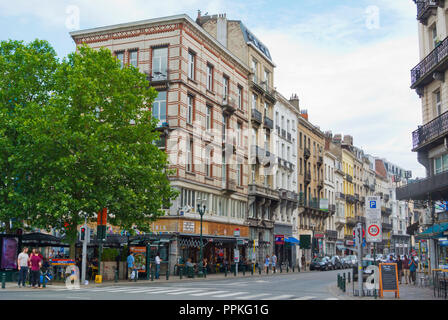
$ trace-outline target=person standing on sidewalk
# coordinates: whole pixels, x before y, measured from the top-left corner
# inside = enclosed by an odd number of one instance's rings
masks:
[[[407,256],[408,255],[404,255],[403,264],[404,277],[407,285],[410,281],[409,276],[410,278],[409,265],[409,260]]]
[[[399,282],[400,286],[402,283],[402,259],[401,261],[399,254],[396,261]]]
[[[33,249],[33,253],[30,259],[31,267],[31,276],[30,274],[31,280],[31,284],[33,288],[37,288],[36,287],[37,284],[40,289],[40,269],[42,266],[42,260],[35,249]]]
[[[411,280],[415,286],[416,281],[416,277],[417,263],[412,255],[410,262],[409,260],[409,264],[410,276]]]
[[[20,289],[21,283],[23,287],[26,287],[26,280],[28,273],[28,265],[29,261],[28,248],[24,247],[22,252],[18,255],[18,267],[19,273],[18,286]]]
[[[158,251],[155,258],[156,269],[155,278],[158,279],[159,279],[160,268],[160,264],[161,260]]]
[[[134,254],[132,251],[127,258],[128,272],[128,280],[131,281],[132,279],[131,275],[134,270],[134,265],[135,261]]]
[[[273,273],[277,273],[276,272],[277,258],[275,254],[273,253],[271,258],[272,266]]]
[[[266,273],[270,272],[269,271],[270,260],[269,255],[266,255],[265,261],[265,265]]]

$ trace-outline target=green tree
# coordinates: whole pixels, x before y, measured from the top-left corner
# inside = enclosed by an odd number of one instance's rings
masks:
[[[135,225],[140,231],[149,231],[151,223],[163,214],[162,207],[170,206],[170,201],[176,197],[176,191],[171,188],[167,175],[167,155],[154,144],[160,134],[155,130],[157,122],[151,115],[150,107],[157,94],[143,75],[134,67],[122,68],[108,49],[94,50],[84,46],[59,63],[49,82],[43,103],[30,102],[16,111],[17,131],[20,142],[14,154],[16,176],[20,177],[20,192],[15,194],[15,199],[24,209],[19,215],[34,227],[63,229],[66,224],[66,236],[73,248],[77,234],[77,226],[84,222],[84,217],[91,219],[95,213],[104,207],[108,208],[108,222],[129,230]]]
[[[55,51],[48,42],[37,40],[25,45],[22,41],[0,41],[0,173],[0,222],[4,222],[6,227],[5,231],[9,231],[9,219],[14,219],[13,229],[22,226],[18,217],[22,215],[24,209],[23,204],[17,198],[21,186],[18,167],[21,167],[16,158],[21,142],[18,129],[22,124],[17,112],[31,104],[43,107],[49,100],[48,92],[53,90],[55,82],[53,77],[58,65]]]

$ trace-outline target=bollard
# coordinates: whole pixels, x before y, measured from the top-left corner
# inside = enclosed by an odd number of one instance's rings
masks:
[[[294,272],[295,266],[292,267],[292,272]]]
[[[6,273],[2,273],[2,289],[5,289],[6,277]]]
[[[151,281],[154,281],[154,270],[151,270]]]
[[[167,270],[166,273],[166,280],[169,280],[169,270]]]
[[[341,288],[340,274],[338,272],[337,279],[337,284],[338,288]]]
[[[224,268],[225,273],[225,277],[227,277],[227,267]]]
[[[236,270],[237,268],[235,264],[234,269],[234,275],[236,278],[237,273],[236,275]]]
[[[342,288],[343,292],[345,292],[346,278],[345,272],[344,274],[343,272],[342,284]]]
[[[118,280],[118,270],[116,267],[115,272],[115,279],[114,279],[117,284]]]
[[[289,273],[289,265],[287,265],[287,273]]]
[[[242,273],[243,271],[243,276],[245,276],[246,266],[243,266],[243,270]]]
[[[350,279],[350,272],[348,272],[348,282],[349,284],[351,280]]]
[[[203,275],[205,279],[207,276],[207,268],[206,268],[204,269],[203,270]]]
[[[134,283],[135,282],[137,282],[138,274],[138,270],[134,269],[135,271]]]
[[[259,271],[259,275],[261,275],[261,267],[258,267]]]
[[[280,273],[282,273],[282,265],[280,265]],[[275,269],[273,270],[275,271]],[[274,272],[274,273],[275,273],[276,272]]]
[[[253,268],[249,268],[251,269],[251,276],[253,276],[254,270]]]
[[[183,267],[180,267],[179,271],[180,279],[182,279],[183,271]]]

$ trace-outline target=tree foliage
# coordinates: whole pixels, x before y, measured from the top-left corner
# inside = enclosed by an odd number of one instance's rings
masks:
[[[8,102],[16,92],[21,91],[20,101],[14,102],[14,116],[9,117],[10,125],[1,118],[0,133],[7,142],[3,144],[0,139],[0,153],[7,149],[9,141],[16,141],[8,156],[2,156],[2,164],[7,158],[14,168],[8,179],[16,178],[19,188],[11,197],[22,211],[15,213],[35,227],[61,229],[68,223],[67,236],[73,241],[76,236],[76,226],[84,222],[84,216],[91,218],[102,208],[107,207],[109,214],[108,222],[129,230],[134,224],[140,231],[149,231],[151,222],[163,214],[162,207],[168,206],[177,193],[170,187],[166,169],[168,156],[153,143],[159,138],[159,133],[155,130],[157,122],[151,115],[150,107],[157,94],[143,75],[134,67],[122,68],[108,49],[96,50],[83,46],[60,62],[55,59],[55,55],[48,43],[38,42],[42,47],[42,52],[29,50],[25,54],[19,52],[27,47],[20,43],[14,43],[21,49],[14,52],[17,61],[24,61],[23,66],[15,65],[25,77],[18,75],[16,80],[23,88],[11,89],[8,98],[0,97],[0,107],[3,113],[8,111]],[[4,61],[1,54],[0,59],[14,74],[14,68],[7,57]],[[0,52],[4,51],[3,47],[11,46],[11,42],[2,42]],[[26,55],[31,62],[36,60],[35,69],[28,65]],[[0,91],[9,84],[1,82]],[[4,128],[11,128],[7,133]],[[3,204],[7,211],[8,205]]]

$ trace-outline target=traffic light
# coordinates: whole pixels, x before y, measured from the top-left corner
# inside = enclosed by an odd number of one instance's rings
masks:
[[[80,239],[81,241],[85,241],[86,237],[86,229],[85,227],[81,227],[80,232]]]

